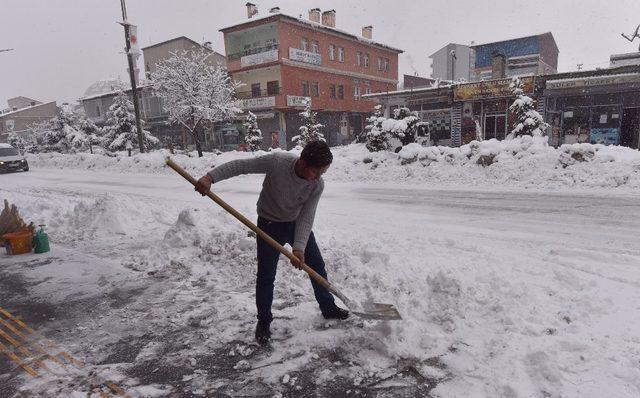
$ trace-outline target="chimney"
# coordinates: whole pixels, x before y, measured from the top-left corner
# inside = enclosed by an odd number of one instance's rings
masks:
[[[372,30],[374,28],[370,25],[362,28],[362,35],[363,37],[368,39],[372,39]]]
[[[248,19],[252,18],[252,16],[258,13],[258,9],[256,5],[252,3],[248,2],[246,4],[247,11],[247,15]]]
[[[269,13],[275,14],[280,13],[280,8],[278,7],[274,7],[269,10]]]
[[[321,10],[319,8],[315,8],[310,10],[309,11],[309,20],[313,22],[320,23]]]
[[[335,18],[336,14],[335,10],[330,10],[328,11],[322,12],[322,25],[335,28]]]

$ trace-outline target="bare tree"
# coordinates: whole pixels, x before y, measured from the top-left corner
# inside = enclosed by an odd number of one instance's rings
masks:
[[[638,25],[635,30],[635,31],[632,35],[628,36],[623,33],[621,35],[630,42],[633,42],[635,38],[636,38],[640,39],[640,25]],[[640,42],[639,44],[638,50],[640,53]]]
[[[188,130],[194,140],[199,157],[202,157],[202,144],[200,130],[205,125],[211,125],[215,122],[229,119],[241,111],[235,106],[234,91],[240,84],[231,80],[226,70],[218,66],[213,66],[206,60],[213,52],[203,49],[173,53],[172,57],[158,63],[155,71],[151,77],[157,94],[163,101],[163,106],[169,113],[170,121],[178,123]]]

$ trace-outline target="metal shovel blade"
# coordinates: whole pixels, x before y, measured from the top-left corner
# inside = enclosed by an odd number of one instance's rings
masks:
[[[375,303],[371,302],[362,304],[353,309],[350,308],[352,313],[355,315],[365,319],[378,320],[401,320],[402,318],[395,306],[391,304]]]

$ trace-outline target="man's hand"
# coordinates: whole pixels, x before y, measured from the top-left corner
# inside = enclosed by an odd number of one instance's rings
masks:
[[[293,250],[293,254],[297,259],[299,261],[293,261],[292,259],[291,263],[294,267],[300,270],[302,270],[302,265],[301,265],[304,261],[304,252],[299,250]]]
[[[196,185],[194,189],[202,195],[205,196],[210,189],[211,186],[213,182],[213,179],[207,174],[206,174],[198,180]]]

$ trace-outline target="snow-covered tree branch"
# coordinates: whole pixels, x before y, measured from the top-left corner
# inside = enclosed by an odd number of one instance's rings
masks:
[[[107,114],[107,126],[105,126],[106,133],[103,142],[104,147],[112,151],[121,151],[130,148],[137,148],[138,140],[136,122],[134,112],[133,104],[127,95],[121,91],[116,97]],[[143,130],[143,143],[146,149],[158,145],[159,141],[156,137],[151,135],[149,131]]]
[[[292,137],[292,142],[298,147],[304,148],[308,142],[318,140],[325,141],[324,135],[320,131],[325,125],[316,122],[317,113],[311,110],[311,101],[308,100],[304,111],[300,113],[304,124],[299,129],[299,135]]]
[[[263,140],[262,132],[258,127],[256,115],[249,111],[245,123],[242,124],[245,129],[245,135],[244,139],[247,145],[247,150],[253,152],[261,149],[261,145]]]
[[[548,125],[544,121],[543,117],[535,109],[535,103],[532,98],[524,94],[522,80],[518,77],[514,77],[510,85],[511,91],[516,98],[509,109],[514,116],[514,126],[510,135],[513,137],[524,135],[543,136]]]
[[[163,106],[169,113],[169,120],[181,125],[188,130],[194,140],[199,156],[202,156],[202,140],[198,129],[204,125],[211,125],[215,122],[230,119],[239,111],[234,102],[234,93],[239,84],[231,80],[225,68],[210,65],[207,59],[212,53],[204,49],[174,53],[172,57],[158,63],[152,77],[156,94],[163,100]]]

